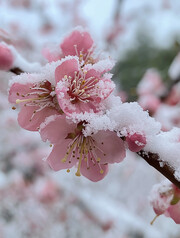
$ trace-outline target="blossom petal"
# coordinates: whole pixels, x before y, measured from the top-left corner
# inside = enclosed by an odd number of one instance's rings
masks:
[[[45,119],[47,117],[53,114],[55,114],[58,112],[53,108],[51,108],[47,107],[43,109],[39,112],[36,112],[34,115],[34,111],[38,110],[39,108],[40,107],[32,106],[22,106],[20,111],[18,115],[18,122],[21,127],[27,130],[32,131],[36,131],[39,129],[40,125]]]
[[[64,115],[61,116],[57,115],[53,115],[51,116],[46,118],[45,122],[41,124],[40,128],[40,132],[42,140],[44,141],[49,140],[52,144],[57,143],[62,140],[65,140],[66,136],[67,138],[68,133],[72,133],[73,132],[75,128],[74,124],[68,124],[66,119]]]
[[[96,142],[97,146],[96,150],[96,154],[100,159],[100,163],[118,163],[122,161],[125,158],[126,154],[124,142],[116,135],[116,133],[109,131],[101,131],[94,135],[93,138]]]
[[[42,55],[49,61],[47,62],[51,62],[60,60],[63,56],[61,52],[60,51],[59,47],[53,44],[49,45],[48,45],[44,47],[42,51]]]
[[[55,71],[55,77],[56,83],[57,83],[63,79],[65,75],[69,76],[73,78],[74,78],[75,74],[76,73],[74,72],[79,70],[79,64],[77,60],[77,59],[73,58],[75,59],[70,59],[65,61],[58,66]]]
[[[81,31],[75,30],[67,37],[64,40],[60,46],[65,56],[70,55],[77,55],[77,52],[79,57],[80,52],[84,54],[85,52],[87,55],[88,51],[89,50],[90,50],[94,43],[89,33],[84,31],[85,32]]]
[[[11,87],[9,91],[9,98],[8,98],[10,103],[16,103],[16,100],[19,99],[26,99],[22,96],[28,94],[30,91],[30,87],[34,84],[26,83],[28,84],[24,84],[14,83]]]
[[[80,170],[82,175],[89,179],[90,180],[94,182],[96,182],[102,180],[106,175],[108,171],[108,167],[107,163],[106,165],[101,165],[103,164],[99,165],[98,163],[93,164],[93,163],[89,158],[88,162],[88,166],[89,166],[87,169],[87,161],[86,163],[84,159],[82,162],[81,168]]]
[[[179,201],[176,205],[172,205],[168,208],[166,213],[164,214],[168,216],[169,216],[174,220],[176,224],[180,224],[180,203]]]
[[[71,140],[67,139],[64,140],[60,140],[62,141],[58,144],[54,145],[54,146],[51,153],[50,154],[47,159],[47,161],[50,167],[55,171],[61,170],[63,169],[67,169],[73,167],[77,161],[76,160],[75,158],[74,160],[72,159],[70,164],[68,159],[66,162],[62,162],[62,160],[65,156],[67,151],[67,147]]]

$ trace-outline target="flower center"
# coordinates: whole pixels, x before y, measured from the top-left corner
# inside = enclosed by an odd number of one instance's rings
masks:
[[[82,165],[82,161],[85,161],[86,163],[86,169],[90,170],[92,166],[96,166],[96,164],[99,168],[99,171],[102,175],[104,172],[102,168],[101,167],[101,163],[100,165],[101,158],[98,157],[96,153],[97,150],[101,152],[103,157],[107,155],[99,148],[98,147],[96,142],[91,136],[85,137],[84,136],[81,132],[80,134],[78,134],[68,146],[67,149],[67,151],[63,159],[61,159],[61,162],[64,163],[68,161],[70,163],[73,161],[71,160],[77,159],[78,165],[76,176],[81,176],[80,170]],[[66,172],[70,172],[69,168]],[[92,162],[91,164],[89,163]]]
[[[92,56],[92,52],[93,54],[94,47],[92,47],[89,49],[88,50],[86,54],[83,49],[79,52],[78,53],[77,45],[74,45],[75,51],[77,56],[79,57],[79,61],[81,65],[81,67],[83,67],[87,64],[95,64],[96,61],[95,60]]]
[[[86,78],[87,71],[83,71],[81,75],[80,72],[75,72],[75,75],[73,79],[70,75],[69,78],[66,74],[63,78],[69,82],[69,86],[68,95],[69,93],[71,103],[76,103],[79,101],[84,102],[82,103],[87,103],[94,100],[95,99],[93,98],[98,96],[98,88],[99,88],[97,84],[99,80],[98,79],[98,78],[91,76],[93,77]]]
[[[25,107],[26,106],[37,106],[38,108],[34,111],[32,117],[30,118],[30,122],[34,116],[36,112],[38,112],[42,110],[46,107],[50,107],[55,108],[59,111],[61,112],[61,110],[58,105],[55,92],[55,88],[53,87],[52,86],[50,82],[46,81],[39,84],[34,84],[34,85],[30,87],[28,93],[19,95],[21,94],[18,92],[17,91],[17,96],[20,96],[24,98],[25,99],[18,99],[16,100],[16,104],[23,103]]]

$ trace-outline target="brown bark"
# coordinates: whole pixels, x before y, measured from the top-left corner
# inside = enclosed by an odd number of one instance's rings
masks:
[[[19,68],[17,67],[15,68],[10,69],[10,72],[15,73],[13,74],[19,75],[24,72]]]
[[[175,169],[166,162],[160,160],[158,154],[153,153],[149,152],[145,152],[142,150],[136,154],[138,154],[140,156],[150,165],[160,172],[162,174],[175,185],[180,189],[180,183],[174,175],[175,171]],[[162,162],[163,166],[161,166],[161,164]]]

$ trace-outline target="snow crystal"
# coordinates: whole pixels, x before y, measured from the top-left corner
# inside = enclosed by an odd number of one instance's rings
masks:
[[[93,69],[97,71],[98,72],[103,72],[104,70],[107,71],[107,68],[109,70],[113,68],[115,64],[115,61],[111,59],[103,59],[101,60],[96,63],[92,65],[93,64],[89,64],[85,65],[84,69],[88,71],[88,70]]]

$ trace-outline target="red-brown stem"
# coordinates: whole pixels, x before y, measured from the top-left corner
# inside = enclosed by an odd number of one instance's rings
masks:
[[[158,154],[153,153],[149,152],[145,152],[142,150],[136,154],[138,154],[140,156],[150,165],[160,172],[162,174],[175,185],[180,189],[180,181],[174,176],[175,170],[175,169],[166,162],[162,161],[159,157]],[[161,162],[164,165],[162,166],[161,167]]]

